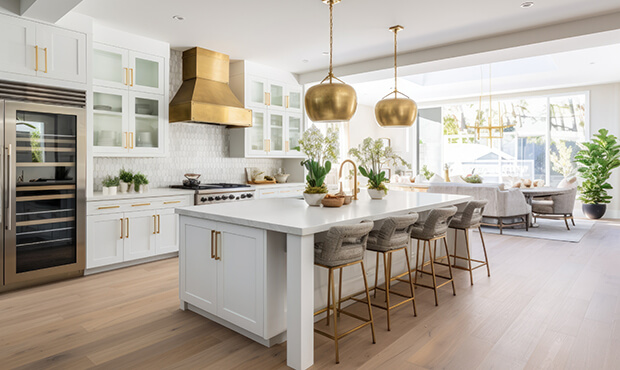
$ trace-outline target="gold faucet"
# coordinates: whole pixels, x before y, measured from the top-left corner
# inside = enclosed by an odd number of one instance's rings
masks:
[[[342,179],[342,172],[344,165],[348,162],[352,164],[354,168],[354,181],[353,198],[354,200],[358,200],[357,195],[358,191],[357,178],[357,166],[352,160],[348,159],[342,162],[340,167],[339,174],[339,179],[340,185],[339,192],[343,192],[343,187],[342,182],[340,182],[341,177]]]

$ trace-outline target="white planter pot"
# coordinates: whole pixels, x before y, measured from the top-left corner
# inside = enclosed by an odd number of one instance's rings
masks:
[[[384,198],[387,194],[382,190],[372,189],[368,188],[370,189],[367,189],[368,193],[372,200],[373,199],[380,200]]]
[[[148,192],[149,188],[148,184],[143,184],[142,186],[141,184],[136,192],[141,193],[143,193]]]
[[[320,206],[322,201],[325,197],[327,193],[315,194],[303,193],[303,195],[304,199],[309,206]]]
[[[104,185],[103,190],[103,195],[116,195],[117,193],[117,187],[105,187]]]
[[[120,193],[126,193],[130,190],[131,184],[132,183],[128,183],[121,181],[120,180],[119,189]]]

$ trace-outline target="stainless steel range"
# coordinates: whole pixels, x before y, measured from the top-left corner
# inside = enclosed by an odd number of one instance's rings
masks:
[[[187,183],[183,185],[172,185],[171,188],[194,190],[196,193],[194,199],[195,205],[199,205],[208,204],[228,202],[249,200],[253,200],[255,195],[255,189],[249,185],[241,184],[222,183],[206,184],[191,184]]]

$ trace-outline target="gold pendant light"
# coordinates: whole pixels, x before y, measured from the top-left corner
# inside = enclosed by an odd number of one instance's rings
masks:
[[[326,78],[322,80],[320,84],[310,87],[305,95],[305,106],[306,112],[312,122],[346,122],[350,120],[356,111],[357,105],[357,99],[355,90],[333,75],[333,5],[339,3],[341,0],[321,0],[325,3],[329,5],[330,17],[330,53],[329,72]],[[332,83],[334,78],[341,83]],[[330,81],[327,83],[323,82]]]
[[[417,104],[411,99],[397,89],[397,33],[405,27],[397,25],[389,28],[394,34],[394,80],[395,78],[394,90],[382,98],[375,106],[375,117],[380,127],[408,127],[412,126],[417,117]],[[385,99],[392,94],[394,94],[393,98]],[[402,95],[406,98],[398,98],[398,94]]]

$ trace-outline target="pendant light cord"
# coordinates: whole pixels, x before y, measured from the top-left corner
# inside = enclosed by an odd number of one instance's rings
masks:
[[[333,73],[333,0],[329,0],[330,20],[330,49],[329,53],[330,57],[329,66],[329,82],[332,83]]]
[[[394,31],[394,76],[395,82],[394,86],[395,92],[394,90],[395,100],[397,97],[398,90],[397,87],[397,34],[398,30],[396,28]]]

